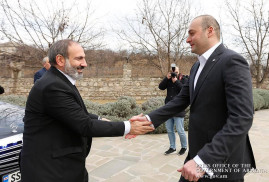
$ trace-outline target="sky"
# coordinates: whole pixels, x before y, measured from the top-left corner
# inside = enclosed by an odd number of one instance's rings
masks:
[[[108,48],[116,50],[120,49],[124,49],[126,45],[121,41],[117,38],[116,34],[112,30],[112,28],[119,27],[120,29],[124,29],[125,24],[121,24],[121,21],[126,17],[134,17],[138,5],[142,3],[142,0],[77,0],[77,2],[81,8],[81,14],[83,14],[83,7],[86,3],[90,1],[91,5],[91,9],[94,13],[92,18],[96,19],[96,28],[101,27],[99,28],[105,27],[106,31],[104,39],[104,43],[106,44],[106,48]],[[190,0],[191,2],[192,13],[197,15],[204,14],[208,14],[214,16],[220,23],[223,34],[223,40],[225,40],[225,43],[233,47],[230,34],[232,30],[226,24],[229,20],[225,11],[225,0]],[[69,4],[75,0],[64,0],[64,3]],[[56,2],[60,2],[60,0],[43,0],[46,1],[50,1],[54,3]],[[33,0],[40,5],[43,2],[40,0]],[[250,2],[252,0],[239,0],[242,1],[246,1]],[[26,0],[21,0],[21,2],[28,1]],[[43,11],[46,12],[46,10]]]
[[[93,9],[95,9],[95,16],[98,17],[98,20],[103,26],[107,27],[108,31],[105,37],[105,44],[107,44],[107,47],[111,49],[124,47],[123,42],[119,41],[116,35],[111,31],[108,30],[112,28],[110,27],[118,26],[119,20],[121,20],[125,17],[134,17],[137,6],[143,0],[91,0]],[[222,11],[224,5],[224,0],[191,0],[191,6],[199,12],[194,13],[203,14],[208,14],[213,16],[219,21],[220,17],[226,17]],[[223,37],[229,37],[228,35],[224,34]]]

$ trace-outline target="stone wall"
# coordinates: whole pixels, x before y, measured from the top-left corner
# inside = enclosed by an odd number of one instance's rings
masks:
[[[121,96],[130,96],[138,100],[146,100],[153,97],[162,96],[166,96],[166,91],[159,90],[158,86],[162,79],[163,78],[136,77],[132,77],[132,68],[131,64],[123,64],[123,75],[118,77],[84,78],[76,84],[80,92],[83,99],[96,100],[106,100],[108,101],[113,100],[117,100]],[[0,78],[0,84],[4,87],[6,95],[12,94],[23,95],[27,96],[30,90],[33,85],[33,78]]]
[[[30,90],[33,85],[33,79],[29,78],[16,78],[18,79],[12,78],[0,78],[0,85],[5,88],[5,93],[3,93],[7,95],[14,94],[19,95],[23,95],[27,96],[28,95]]]
[[[80,92],[82,97],[85,99],[97,101],[99,100],[112,101],[117,100],[121,96],[130,96],[134,98],[138,101],[145,100],[149,99],[153,97],[164,96],[166,95],[166,91],[159,90],[158,86],[162,79],[163,78],[143,77],[132,77],[132,65],[126,62],[123,66],[123,75],[115,77],[100,77],[98,78],[94,77],[88,78],[84,78],[76,84]],[[10,94],[23,95],[28,96],[29,92],[33,85],[33,78],[22,78],[18,77],[12,78],[5,78],[1,77],[0,80],[0,85],[3,86],[5,90],[5,94],[9,95]],[[269,82],[268,79],[264,84],[264,89],[269,89]],[[253,80],[253,86],[255,86],[255,80]]]

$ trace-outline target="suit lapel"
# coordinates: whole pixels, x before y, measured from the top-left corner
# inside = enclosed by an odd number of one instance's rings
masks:
[[[209,73],[217,62],[219,61],[219,55],[224,51],[225,47],[224,48],[223,44],[220,44],[208,59],[201,73],[200,74],[196,84],[196,86],[191,98],[191,105],[192,103],[199,92],[199,91],[201,87],[204,83]],[[193,77],[195,78],[196,72],[195,73]],[[192,85],[193,84],[194,80],[194,78],[192,82]],[[192,90],[193,89],[193,85],[192,86]]]
[[[72,84],[58,69],[53,66],[51,66],[50,70],[65,82],[70,88],[71,89],[72,89],[75,94],[73,95],[75,96],[77,101],[84,110],[86,109],[86,108],[82,99],[75,85]]]
[[[81,106],[84,106],[83,101],[77,88],[75,85],[72,85],[72,87],[73,91],[77,94],[75,94]]]
[[[194,88],[194,82],[195,76],[199,67],[200,64],[198,60],[194,65],[192,69],[193,74],[190,74],[189,83],[190,94],[190,98],[194,97],[193,96]]]

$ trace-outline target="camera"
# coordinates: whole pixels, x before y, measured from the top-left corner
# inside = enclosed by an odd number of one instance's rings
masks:
[[[177,77],[177,73],[175,73],[176,66],[173,62],[171,65],[172,70],[171,75],[172,79],[173,78]]]
[[[174,72],[172,72],[171,75],[171,77],[175,78],[176,76],[177,78],[177,74]]]

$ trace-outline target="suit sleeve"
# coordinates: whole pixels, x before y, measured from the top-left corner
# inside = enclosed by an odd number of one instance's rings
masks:
[[[175,85],[176,88],[178,92],[181,90],[183,85],[180,80],[176,80]]]
[[[153,123],[154,127],[156,128],[170,118],[174,116],[180,112],[184,111],[188,106],[190,102],[189,91],[189,83],[186,83],[182,88],[179,94],[174,97],[173,100],[169,101],[167,104],[160,108],[149,113],[148,115]]]
[[[83,136],[94,137],[122,136],[124,133],[125,127],[123,122],[108,122],[91,118],[82,108],[76,101],[74,94],[71,90],[68,85],[64,84],[58,84],[56,85],[52,85],[47,88],[44,92],[44,96],[43,97],[45,105],[46,112],[57,122],[61,122],[65,126],[72,128],[76,132]]]
[[[223,66],[223,80],[225,87],[225,95],[227,103],[228,115],[226,123],[220,131],[216,133],[211,142],[206,144],[198,153],[198,155],[202,160],[206,164],[220,164],[225,163],[237,148],[238,144],[245,141],[250,128],[252,124],[253,118],[253,106],[252,85],[250,72],[248,63],[239,55],[234,55],[227,61]]]
[[[88,113],[89,117],[92,119],[98,119],[99,117],[99,116],[94,114]]]

